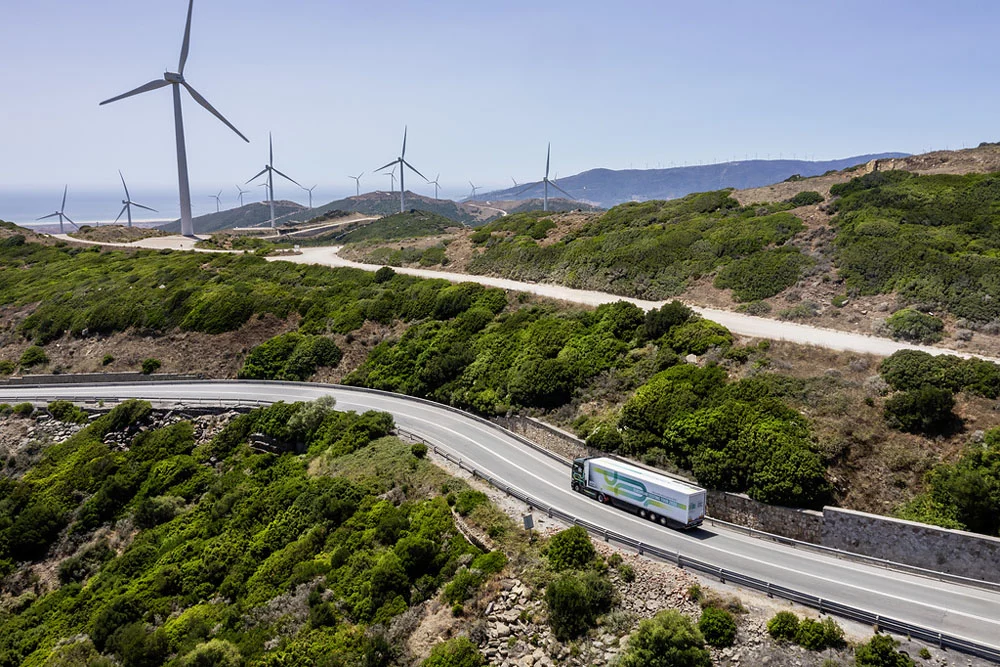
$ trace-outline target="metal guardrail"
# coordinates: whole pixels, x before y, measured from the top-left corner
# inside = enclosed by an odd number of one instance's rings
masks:
[[[592,534],[635,550],[641,555],[648,555],[717,578],[722,582],[729,582],[810,607],[887,631],[1000,663],[1000,648],[978,643],[967,639],[916,625],[785,587],[716,566],[710,563],[686,556],[679,551],[670,551],[609,530],[554,507],[545,504],[500,480],[480,471],[438,445],[408,430],[397,427],[397,431],[432,448],[435,452],[467,472],[526,504],[552,517],[582,527]],[[274,404],[274,400],[219,397],[215,398],[154,400],[149,402],[168,404],[177,408],[227,405],[235,407],[259,407]],[[508,434],[559,461],[564,460],[526,439],[516,435],[494,423],[452,407],[413,397],[405,397],[470,417]],[[64,398],[76,404],[113,404],[127,400],[116,397],[89,396]],[[336,386],[335,389],[345,389],[383,395],[400,396],[372,389]],[[22,402],[47,404],[53,397],[21,397]],[[298,383],[269,382],[269,384],[285,384],[294,386]],[[170,381],[163,384],[184,384]]]
[[[498,479],[477,469],[440,446],[410,431],[397,427],[398,432],[429,447],[437,454],[479,479],[551,517],[582,527],[590,533],[601,537],[607,542],[614,542],[635,550],[641,555],[647,555],[717,578],[723,583],[731,583],[763,592],[770,597],[777,597],[817,609],[821,614],[827,613],[875,627],[879,630],[907,636],[944,648],[955,650],[1000,663],[1000,649],[949,634],[916,625],[785,587],[716,566],[708,562],[686,556],[679,551],[673,551],[654,546],[615,532],[543,503]]]

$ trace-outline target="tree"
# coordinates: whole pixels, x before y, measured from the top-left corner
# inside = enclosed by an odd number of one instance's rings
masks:
[[[737,630],[734,618],[728,611],[715,607],[710,606],[703,609],[698,626],[708,644],[717,647],[731,647],[735,640]]]
[[[481,667],[487,664],[485,658],[467,636],[461,635],[436,645],[431,651],[428,657],[421,663],[421,667]]]
[[[554,535],[550,538],[548,548],[548,558],[550,566],[557,571],[561,571],[569,569],[582,569],[586,567],[594,560],[596,553],[588,534],[582,527],[575,526]]]
[[[916,433],[933,434],[947,431],[954,426],[956,419],[953,409],[955,402],[952,394],[949,390],[936,388],[926,384],[921,389],[897,393],[885,402],[884,415],[890,425],[901,430]]]
[[[547,605],[550,625],[556,638],[565,641],[581,635],[594,625],[599,615],[609,609],[614,600],[614,590],[609,578],[591,570],[581,575],[569,573],[565,574],[548,585],[545,592],[545,600]]]
[[[780,611],[767,622],[767,630],[771,637],[775,639],[789,641],[794,641],[799,625],[799,619],[797,615],[789,611]]]
[[[907,655],[896,650],[898,643],[889,636],[880,634],[873,636],[869,642],[860,645],[855,649],[856,667],[914,667],[914,661]]]
[[[685,617],[675,610],[667,610],[657,614],[654,618],[642,620],[638,629],[629,640],[628,646],[619,663],[619,667],[711,667],[711,658],[704,646],[704,639],[700,631]]]

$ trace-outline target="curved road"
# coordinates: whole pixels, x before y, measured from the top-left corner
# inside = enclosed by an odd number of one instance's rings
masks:
[[[327,394],[335,396],[340,409],[363,411],[371,409],[391,412],[400,428],[413,432],[539,501],[616,532],[733,571],[837,602],[1000,649],[1000,593],[883,569],[748,537],[725,529],[702,529],[684,533],[657,526],[569,490],[569,470],[565,465],[529,447],[507,433],[453,409],[399,395],[372,392],[331,385],[226,381],[197,382],[76,385],[33,387],[0,387],[0,401],[106,398],[110,399],[139,398],[159,401],[208,400],[212,401],[241,400],[285,401],[312,400]]]
[[[901,349],[914,349],[936,355],[950,354],[962,357],[977,357],[1000,364],[1000,358],[944,348],[918,345],[874,336],[770,319],[719,309],[691,306],[699,314],[724,326],[738,335],[784,341],[834,350],[888,356]],[[636,299],[597,291],[581,290],[553,284],[523,282],[495,277],[404,267],[392,267],[396,272],[419,277],[443,279],[454,282],[473,282],[512,291],[526,292],[554,299],[591,306],[622,301],[630,302],[645,310],[661,307],[665,302]],[[338,255],[340,246],[302,248],[300,254],[274,257],[269,260],[356,268],[371,272],[382,267],[344,259]],[[178,236],[150,238],[128,244],[99,243],[75,239],[66,235],[53,235],[67,241],[121,247],[166,248],[193,250],[196,240]],[[205,250],[198,249],[202,252],[234,252]]]

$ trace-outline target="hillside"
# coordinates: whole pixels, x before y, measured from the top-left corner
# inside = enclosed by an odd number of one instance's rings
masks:
[[[195,233],[200,235],[238,227],[248,227],[266,225],[270,220],[270,205],[263,202],[253,202],[237,208],[199,216],[193,219]],[[307,208],[290,201],[275,201],[275,216],[277,225],[283,224]],[[180,232],[180,220],[176,220],[156,228],[162,231],[176,234]]]
[[[906,157],[904,153],[881,153],[855,156],[836,160],[818,161],[790,160],[750,160],[716,164],[664,169],[637,169],[621,170],[595,169],[559,179],[557,184],[580,201],[607,208],[626,202],[678,198],[693,193],[729,188],[746,189],[777,183],[797,174],[804,177],[820,175],[832,170],[840,170],[876,159]],[[482,200],[508,200],[528,185],[522,184],[516,187],[491,192],[483,195]],[[525,193],[536,198],[541,195],[541,182]]]
[[[399,213],[399,193],[376,191],[331,202],[303,212],[295,218],[305,221],[322,216],[334,210],[348,211],[381,216]],[[433,213],[463,224],[475,224],[478,217],[461,205],[449,200],[434,199],[407,191],[406,196],[406,208]]]

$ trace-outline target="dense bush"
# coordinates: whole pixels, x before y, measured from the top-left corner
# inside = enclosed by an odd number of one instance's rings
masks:
[[[289,332],[275,337],[253,348],[245,361],[239,374],[240,378],[302,381],[312,376],[319,367],[336,367],[342,358],[342,352],[331,339],[321,336]]]
[[[943,175],[918,176],[900,171],[872,173],[832,187],[831,194],[839,199],[832,205],[838,212],[834,220],[837,230],[837,264],[849,286],[866,294],[895,292],[907,303],[935,304],[959,317],[984,322],[1000,318],[1000,285],[994,278],[1000,274],[1000,238],[996,233],[996,210],[1000,197],[1000,177],[994,174]]]
[[[746,260],[777,247],[805,228],[801,220],[786,212],[787,204],[741,208],[726,190],[696,194],[676,200],[629,203],[615,207],[596,220],[565,236],[559,243],[538,244],[548,230],[538,226],[545,218],[511,215],[487,225],[475,233],[475,240],[484,250],[472,257],[470,271],[521,279],[555,281],[577,288],[597,289],[639,298],[660,299],[680,294],[688,283],[734,261]],[[799,251],[789,248],[778,262],[761,259],[754,264],[764,270],[781,270],[781,281],[764,276],[759,284],[794,283],[799,275],[787,275],[805,263],[790,258]]]
[[[927,385],[956,392],[966,391],[987,398],[1000,398],[1000,365],[984,360],[973,358],[964,359],[951,355],[935,355],[915,350],[900,350],[882,361],[879,370],[881,375],[892,388],[901,391],[915,390]]]
[[[799,617],[791,611],[782,611],[776,613],[767,623],[767,631],[771,637],[779,640],[790,641],[794,641],[799,627]]]
[[[152,374],[161,367],[161,362],[154,358],[146,358],[141,363],[141,374],[148,375]]]
[[[908,432],[930,434],[945,432],[953,428],[957,418],[953,411],[955,403],[952,393],[946,389],[940,389],[929,385],[925,385],[919,389],[901,392],[894,395],[886,401],[884,411],[887,422],[892,426]]]
[[[673,328],[667,336],[668,345],[678,353],[683,355],[688,354],[702,355],[713,347],[727,347],[732,344],[733,336],[726,328],[710,320],[697,318]]]
[[[641,621],[638,629],[629,639],[627,647],[619,663],[619,667],[710,667],[712,663],[709,652],[704,646],[705,641],[699,630],[685,617],[675,610],[669,610],[658,613],[655,617]]]
[[[827,616],[821,621],[807,618],[800,621],[797,628],[794,641],[805,649],[818,651],[828,648],[840,647],[844,644],[843,637],[843,630],[831,617]]]
[[[909,656],[897,650],[898,644],[891,636],[879,634],[872,637],[868,642],[858,645],[855,649],[855,658],[857,667],[914,667],[915,663]]]
[[[824,197],[819,192],[813,191],[801,191],[786,201],[795,207],[817,204],[824,201]]]
[[[550,539],[547,549],[547,557],[552,570],[559,571],[570,569],[584,569],[593,562],[596,556],[596,552],[588,534],[584,529],[577,525],[553,535]]]
[[[567,641],[583,634],[596,623],[597,617],[608,611],[614,602],[614,588],[607,576],[591,570],[582,574],[566,573],[546,586],[545,594],[549,623],[556,638],[562,641]]]
[[[9,360],[5,359],[0,359],[0,376],[5,376],[10,375],[14,373],[17,367],[15,363]]]
[[[905,506],[899,514],[904,518],[951,528],[964,529],[993,536],[1000,536],[1000,428],[994,428],[985,434],[982,442],[971,442],[957,462],[940,464],[929,472],[926,479],[927,490]]]
[[[421,667],[480,667],[487,664],[486,660],[475,645],[464,634],[435,645],[426,659],[421,663]]]
[[[900,338],[911,341],[925,343],[934,343],[941,339],[944,326],[942,321],[938,318],[906,307],[894,313],[885,321],[893,338]]]
[[[732,288],[735,299],[742,302],[755,301],[774,296],[797,283],[804,269],[816,262],[801,252],[798,248],[784,246],[779,248],[763,250],[745,258],[734,260],[720,269],[714,282],[715,287],[723,289]]]
[[[26,348],[20,358],[20,367],[28,369],[38,365],[42,365],[49,362],[49,358],[44,349],[36,345]]]
[[[88,422],[89,418],[86,412],[79,408],[69,401],[61,400],[57,400],[49,403],[47,409],[50,415],[58,421],[83,424]]]
[[[735,640],[737,628],[732,614],[725,610],[711,606],[703,608],[699,621],[698,627],[704,637],[706,644],[717,647],[727,647],[732,645]]]

